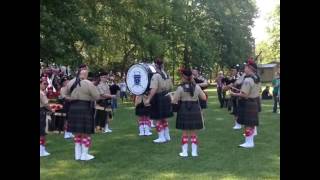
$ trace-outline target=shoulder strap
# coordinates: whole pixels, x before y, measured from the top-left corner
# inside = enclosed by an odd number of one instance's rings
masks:
[[[81,88],[80,80],[81,81],[79,77],[77,77],[75,81],[72,85],[70,89],[70,95],[76,87],[78,84]]]
[[[169,75],[164,73],[165,72],[161,71],[157,70],[156,73],[160,74],[163,80],[169,79]]]
[[[256,84],[260,82],[260,77],[257,75],[246,75],[244,78],[244,79],[248,78],[252,78],[254,82],[255,84],[256,82]]]

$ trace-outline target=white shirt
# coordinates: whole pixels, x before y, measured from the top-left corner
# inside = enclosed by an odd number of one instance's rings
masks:
[[[127,88],[126,85],[127,84],[123,82],[119,84],[120,90],[122,92],[126,92]]]

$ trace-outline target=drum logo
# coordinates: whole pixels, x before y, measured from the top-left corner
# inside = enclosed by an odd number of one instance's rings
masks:
[[[135,71],[134,74],[134,85],[140,85],[141,80],[141,76],[139,71]]]

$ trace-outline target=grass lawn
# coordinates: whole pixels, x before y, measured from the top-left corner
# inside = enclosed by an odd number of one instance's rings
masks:
[[[250,179],[254,180],[261,179],[280,179],[280,115],[272,113],[272,100],[268,100],[262,101],[262,111],[260,114],[260,125],[258,129],[258,134],[255,138],[255,148],[251,149],[244,149],[236,147],[243,142],[242,130],[238,131],[233,130],[233,116],[230,115],[226,108],[220,109],[215,89],[210,88],[209,90],[209,108],[205,110],[205,124],[206,128],[198,132],[199,142],[199,157],[194,157],[182,158],[177,155],[181,150],[181,131],[175,129],[175,118],[171,118],[169,122],[170,126],[171,142],[164,144],[153,144],[152,140],[158,136],[153,128],[153,135],[148,137],[139,137],[136,119],[133,106],[129,103],[123,104],[120,103],[120,108],[116,110],[114,120],[111,127],[114,131],[110,134],[97,134],[93,135],[93,145],[89,152],[97,158],[88,162],[78,161],[74,161],[74,145],[72,140],[67,140],[63,139],[63,135],[51,134],[47,136],[47,149],[52,155],[40,159],[40,176],[42,180],[79,180],[114,179],[184,179]]]

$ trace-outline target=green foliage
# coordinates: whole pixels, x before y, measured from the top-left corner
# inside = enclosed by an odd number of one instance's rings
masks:
[[[216,65],[223,67],[244,61],[248,56],[252,55],[253,41],[250,28],[257,11],[254,2],[250,0],[239,1],[235,0],[213,0],[209,1],[197,0],[142,0],[132,1],[126,0],[120,1],[110,0],[106,1],[96,0],[67,0],[62,2],[58,1],[40,0],[40,57],[45,61],[76,65],[82,62],[88,63],[94,68],[116,68],[123,72],[132,64],[145,59],[151,60],[158,56],[164,56],[170,66],[171,74],[177,67],[182,65],[202,68],[204,73],[210,73]]]
[[[268,18],[268,21],[270,25],[267,29],[268,35],[268,39],[265,41],[260,42],[257,46],[257,52],[263,51],[260,58],[261,63],[268,63],[274,61],[279,61],[280,59],[280,5],[277,5],[273,12],[272,12]]]

